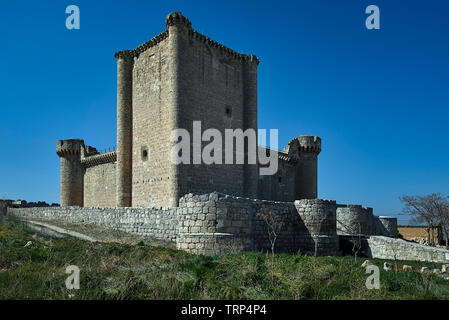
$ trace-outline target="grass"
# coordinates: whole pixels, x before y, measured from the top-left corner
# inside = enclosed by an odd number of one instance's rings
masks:
[[[71,238],[58,239],[36,233],[19,222],[0,219],[0,299],[211,299],[449,299],[449,280],[432,274],[423,277],[419,272],[384,271],[382,267],[384,260],[371,259],[380,269],[380,289],[368,290],[365,285],[367,275],[361,265],[364,259],[360,257],[356,263],[353,257],[313,257],[300,255],[247,253],[210,257],[193,255],[174,249],[151,246],[142,242],[137,244],[111,243],[91,243]],[[65,270],[68,265],[77,265],[80,269],[80,290],[68,290],[65,286],[66,275]],[[417,262],[399,262],[399,268],[404,264],[412,265],[416,271],[425,266],[431,268],[440,267],[436,264]],[[28,241],[33,241],[33,246],[24,247]]]

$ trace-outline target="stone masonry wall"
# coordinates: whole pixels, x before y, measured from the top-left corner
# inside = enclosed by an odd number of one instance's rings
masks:
[[[194,253],[208,255],[248,251],[267,252],[271,251],[273,235],[276,235],[274,251],[292,253],[313,253],[316,245],[318,255],[331,255],[338,254],[338,242],[335,230],[335,201],[327,201],[319,199],[302,200],[295,203],[260,200],[236,197],[215,192],[210,194],[198,195],[188,194],[181,198],[179,207],[170,209],[154,208],[45,207],[41,208],[8,208],[9,215],[24,219],[47,221],[58,221],[77,224],[94,224],[143,236],[147,236],[176,243],[178,248]],[[318,220],[313,218],[315,213]],[[323,222],[321,218],[328,219]]]
[[[58,221],[70,224],[94,224],[130,233],[176,243],[177,248],[193,253],[209,255],[248,251],[265,252],[271,251],[269,229],[277,234],[274,250],[276,252],[314,254],[316,249],[317,255],[339,255],[339,240],[336,230],[336,201],[317,199],[304,199],[293,202],[279,202],[235,197],[215,192],[210,194],[198,195],[188,194],[181,198],[178,208],[135,208],[55,207],[7,208],[7,214],[21,219],[36,220],[47,222]],[[398,260],[422,260],[444,262],[449,259],[449,250],[427,247],[402,240],[379,236],[372,236],[367,239],[371,256],[378,258],[391,259],[396,252]]]
[[[84,176],[84,207],[116,207],[116,170],[117,162],[112,163],[107,163],[86,168]]]
[[[160,35],[161,39],[134,58],[133,80],[132,137],[132,206],[176,206],[177,197],[176,191],[176,168],[170,161],[170,153],[172,146],[170,139],[171,130],[176,128],[176,102],[177,92],[176,88],[177,62],[175,48],[177,35],[165,33]]]
[[[193,253],[209,255],[249,251],[266,252],[272,250],[264,217],[278,225],[275,252],[302,253],[313,253],[316,244],[319,255],[339,255],[338,240],[335,223],[335,202],[318,199],[301,200],[294,203],[266,201],[235,197],[217,193],[201,195],[189,194],[180,199],[180,207],[171,209],[153,208],[113,208],[53,207],[7,208],[7,214],[18,218],[48,222],[57,221],[73,224],[94,224],[130,233],[176,243],[177,248]],[[442,263],[449,263],[449,250],[421,245],[400,239],[382,236],[370,236],[366,238],[368,254],[374,258],[404,260],[427,261]]]
[[[249,128],[257,130],[257,60],[252,61],[231,55],[229,49],[225,49],[217,43],[190,28],[181,28],[178,24],[177,31],[179,36],[178,41],[179,59],[178,78],[179,92],[178,107],[181,111],[178,115],[178,126],[188,131],[193,139],[193,121],[201,121],[201,128],[203,132],[208,129],[215,129],[222,133],[223,141],[225,129],[240,129],[245,130]],[[222,163],[189,165],[182,164],[178,166],[179,174],[178,186],[180,196],[189,193],[202,194],[213,190],[231,195],[256,198],[258,174],[249,179],[247,173],[253,172],[255,165],[235,164],[224,164],[225,158],[225,147],[220,151],[216,150],[214,156],[220,157]],[[190,158],[192,162],[198,152],[191,147]],[[248,185],[249,180],[255,185],[251,191]],[[202,150],[209,142],[202,142]],[[175,27],[169,26],[169,34]],[[236,154],[235,141],[233,154]]]
[[[337,233],[343,235],[355,235],[359,234],[368,235],[373,235],[373,227],[374,221],[372,208],[365,208],[359,205],[338,205],[337,212]]]
[[[218,193],[213,193],[199,196],[190,194],[180,199],[179,230],[179,237],[177,243],[177,247],[194,253],[213,254],[244,251],[253,251],[264,252],[271,251],[271,244],[268,231],[271,226],[278,236],[275,242],[275,252],[288,252],[295,253],[300,250],[301,243],[297,241],[303,233],[307,233],[293,203],[268,201],[234,197]]]
[[[24,219],[37,219],[43,221],[58,221],[73,224],[93,224],[142,236],[147,236],[166,241],[175,242],[177,237],[178,229],[177,209],[139,208],[101,208],[93,207],[89,208],[83,207],[35,207],[33,208],[8,208],[8,215]]]
[[[384,216],[380,216],[382,217],[374,217],[373,220],[374,221],[373,226],[373,235],[377,235],[391,237],[397,237],[398,233],[397,222],[397,218],[390,217]]]
[[[252,251],[253,247],[252,238],[250,232],[249,214],[244,208],[238,212],[243,214],[239,217],[235,217],[228,216],[227,208],[222,201],[227,197],[217,193],[210,193],[212,194],[198,195],[189,194],[180,199],[179,218],[179,233],[177,241],[177,248],[185,250],[192,253],[210,255],[235,252]]]
[[[258,196],[259,199],[269,200],[284,201],[295,201],[295,173],[296,171],[295,164],[285,160],[279,159],[278,166],[278,171],[273,175],[262,175],[259,177]]]
[[[423,261],[427,261],[439,263],[449,263],[449,251],[441,248],[430,247],[412,242],[405,241],[405,240],[382,236],[372,236],[367,239],[371,256],[374,258],[387,259],[396,259],[400,260]]]
[[[172,13],[167,16],[166,23],[167,29],[151,40],[131,51],[134,58],[132,85],[132,206],[177,206],[180,196],[189,193],[203,194],[212,190],[240,196],[257,197],[257,186],[258,178],[257,165],[243,164],[182,164],[176,165],[171,162],[171,151],[174,144],[170,139],[172,130],[181,128],[187,130],[193,139],[193,121],[201,121],[202,131],[213,128],[223,133],[225,129],[257,129],[257,57],[237,53],[194,31],[189,21],[179,13]],[[202,153],[191,150],[189,158],[193,162],[193,156]]]
[[[339,255],[339,239],[336,228],[336,210],[337,206],[335,201],[319,199],[303,199],[295,201],[295,206],[304,225],[304,229],[302,233],[298,235],[300,246],[303,252],[316,254],[317,255]]]

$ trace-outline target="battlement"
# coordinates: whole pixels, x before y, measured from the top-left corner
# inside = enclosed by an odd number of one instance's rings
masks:
[[[363,205],[351,204],[337,204],[337,208],[342,208],[355,209],[359,209],[373,212],[373,208],[367,207],[361,206]]]
[[[282,152],[280,151],[271,150],[271,149],[260,146],[258,146],[258,152],[265,153],[267,157],[268,156],[273,152],[277,153],[278,157],[278,158],[280,161],[284,161],[291,164],[295,164],[297,163],[297,159],[298,158],[294,157],[283,150]]]
[[[295,202],[294,202],[296,206],[327,206],[336,207],[336,200],[331,200],[321,199],[315,198],[317,199],[307,199],[295,200]]]
[[[219,49],[221,52],[237,60],[243,61],[247,61],[253,63],[259,64],[259,59],[254,55],[248,55],[239,53],[213,40],[208,37],[201,34],[194,30],[189,30],[189,35],[200,40],[211,47]]]
[[[82,139],[68,139],[64,140],[57,140],[56,147],[56,152],[59,157],[64,157],[69,156],[80,155],[82,146],[84,146],[84,140]]]
[[[191,28],[191,23],[187,17],[183,16],[181,12],[171,12],[173,13],[169,13],[166,17],[166,22],[167,30],[170,26],[179,25],[177,24],[182,25],[188,28]]]
[[[121,50],[123,51],[116,52],[114,55],[116,59],[124,58],[125,59],[133,59],[134,57],[134,50]]]
[[[299,148],[299,143],[297,139],[296,138],[291,140],[290,140],[286,147],[284,148],[282,152],[290,157],[298,158]]]
[[[322,139],[317,136],[305,135],[303,135],[299,137],[295,139],[297,139],[299,143],[299,147],[301,152],[308,152],[318,154],[321,152],[321,140]]]
[[[259,59],[254,55],[248,55],[237,52],[207,37],[192,29],[190,20],[181,14],[181,12],[172,12],[166,16],[166,25],[167,29],[143,44],[132,50],[123,50],[118,52],[114,55],[116,59],[122,58],[127,59],[131,59],[135,57],[139,57],[140,54],[146,50],[158,44],[168,37],[169,33],[169,28],[177,25],[181,25],[187,28],[189,37],[198,39],[210,47],[219,49],[222,53],[239,61],[259,64]]]
[[[300,152],[306,152],[319,154],[321,151],[321,138],[317,136],[306,135],[302,135],[293,139],[291,139],[287,145],[283,150],[283,152],[291,157],[298,157]]]
[[[278,159],[282,161],[284,161],[291,164],[295,164],[297,163],[297,159],[296,158],[291,156],[287,154],[282,152],[278,152]]]
[[[104,153],[99,153],[86,157],[81,160],[81,164],[86,168],[99,165],[102,164],[109,163],[117,161],[117,153],[116,150]]]
[[[94,155],[99,154],[98,150],[95,148],[91,146],[84,145],[84,148],[82,148],[82,158],[88,157]]]

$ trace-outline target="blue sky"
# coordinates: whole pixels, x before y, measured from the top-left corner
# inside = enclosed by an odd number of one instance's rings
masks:
[[[258,56],[261,61],[259,67],[259,128],[279,128],[279,143],[282,148],[293,137],[303,134],[319,135],[323,140],[323,150],[319,158],[319,197],[374,207],[376,215],[396,215],[402,208],[397,196],[407,194],[448,193],[449,177],[449,120],[449,2],[445,0],[413,1],[348,0],[336,1],[166,1],[92,1],[9,1],[2,4],[0,16],[0,102],[0,197],[33,201],[59,202],[59,160],[55,152],[55,140],[69,138],[84,138],[87,144],[103,149],[116,144],[116,64],[113,54],[121,49],[132,49],[165,29],[165,15],[173,11],[180,11],[191,20],[194,29],[237,51]],[[65,26],[65,8],[72,4],[79,6],[81,13],[81,30],[67,30]],[[365,25],[365,9],[370,3],[380,7],[380,30],[366,30]]]

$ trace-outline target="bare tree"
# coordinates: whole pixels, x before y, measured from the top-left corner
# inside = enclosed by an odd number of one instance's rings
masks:
[[[394,242],[395,241],[392,241],[390,246],[393,253],[393,257],[395,269],[396,272],[398,272],[397,254],[397,248]]]
[[[341,226],[338,230],[351,235],[351,237],[349,241],[352,245],[352,251],[354,255],[355,261],[357,261],[358,254],[362,248],[362,236],[361,225],[362,224],[358,223],[355,225],[351,225],[347,224],[343,221],[337,220],[337,225]]]
[[[447,197],[444,197],[440,195],[442,194],[438,194],[432,199],[436,217],[438,222],[438,224],[441,228],[442,229],[445,240],[446,249],[448,249],[449,247],[449,233],[448,235],[449,227],[449,202]]]
[[[314,240],[314,255],[315,257],[318,256],[318,248],[319,238],[319,234],[314,234],[316,235],[312,235],[312,239]],[[322,226],[323,222],[329,218],[325,215],[326,216],[321,216],[319,220],[316,222],[318,226]],[[316,217],[315,218],[316,220]]]
[[[361,228],[361,226],[359,222],[356,227],[358,228],[356,236],[351,239],[351,243],[353,244],[352,251],[354,253],[355,261],[357,261],[358,254],[362,247]]]
[[[437,206],[445,207],[443,203],[448,201],[442,197],[440,193],[435,193],[430,195],[422,196],[408,196],[406,195],[399,197],[400,201],[404,204],[403,212],[412,216],[414,221],[418,223],[425,223],[427,227],[428,239],[429,245],[434,245],[434,228],[441,225],[441,213]]]
[[[265,222],[267,228],[268,238],[270,242],[272,255],[274,253],[276,241],[281,231],[284,226],[284,222],[279,214],[275,214],[272,210],[266,209],[260,209],[256,214],[257,217],[261,219]]]

